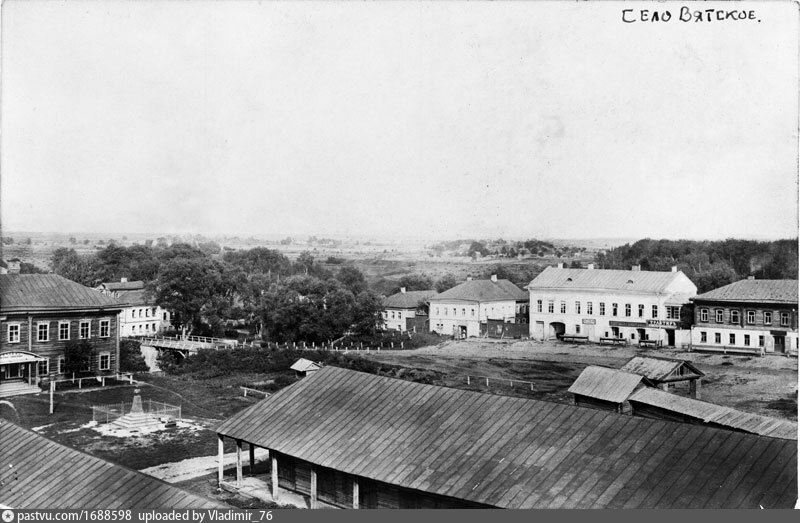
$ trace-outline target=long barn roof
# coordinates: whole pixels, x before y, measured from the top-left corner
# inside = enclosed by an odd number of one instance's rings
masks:
[[[797,488],[797,451],[795,442],[762,437],[703,426],[640,418],[574,406],[419,384],[329,366],[219,424],[218,432],[322,466],[394,485],[505,508],[595,508],[794,507]]]
[[[764,303],[789,304],[798,305],[798,280],[757,280],[744,279],[696,296],[693,299],[700,302],[705,300],[714,301],[743,302]]]
[[[0,420],[0,503],[11,508],[24,509],[140,509],[227,508],[224,504],[212,501],[173,486],[159,479],[137,472],[65,446],[4,420]]]

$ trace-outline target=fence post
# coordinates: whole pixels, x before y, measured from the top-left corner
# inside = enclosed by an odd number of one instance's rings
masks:
[[[486,385],[488,388],[489,384],[489,379],[487,376],[486,381]]]
[[[470,385],[470,376],[468,375],[466,376],[467,380],[467,384]]]

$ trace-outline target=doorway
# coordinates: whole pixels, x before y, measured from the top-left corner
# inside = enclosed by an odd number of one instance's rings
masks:
[[[785,340],[785,336],[774,336],[774,351],[778,353],[785,353],[786,351]]]
[[[671,329],[666,329],[667,335],[667,344],[670,348],[675,346],[675,331]]]
[[[549,324],[550,332],[550,338],[554,338],[559,339],[565,332],[565,324],[561,322],[553,322]]]

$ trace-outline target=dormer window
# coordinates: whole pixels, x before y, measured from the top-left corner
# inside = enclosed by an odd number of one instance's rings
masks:
[[[632,279],[629,279],[627,282],[627,284],[632,284],[634,283]]]
[[[572,279],[572,278],[566,278],[568,279],[565,281],[570,282],[574,281]]]

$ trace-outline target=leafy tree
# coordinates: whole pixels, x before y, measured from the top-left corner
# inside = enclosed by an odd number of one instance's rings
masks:
[[[44,274],[48,272],[41,269],[31,263],[25,262],[20,262],[20,274]]]
[[[455,287],[458,283],[455,277],[451,274],[447,274],[436,281],[435,288],[438,293],[441,293],[451,288]]]
[[[394,293],[399,292],[399,289],[404,287],[408,291],[414,291],[429,290],[435,287],[430,276],[423,274],[411,274],[403,276],[399,279]]]
[[[487,256],[490,252],[482,242],[474,241],[470,245],[467,254],[468,256],[475,257],[476,254],[480,254],[482,256]]]
[[[149,369],[141,352],[140,344],[137,340],[129,339],[124,339],[120,341],[120,357],[119,366],[121,372],[148,372]]]
[[[2,239],[2,243],[6,245],[10,245],[14,243],[14,241],[13,237],[3,237]]]
[[[65,374],[80,376],[91,374],[95,352],[91,343],[87,340],[71,340],[65,345],[64,362],[64,368]]]
[[[87,286],[93,287],[101,282],[101,271],[98,265],[96,257],[92,255],[79,256],[74,249],[62,247],[55,250],[51,258],[51,265],[53,272],[73,281],[80,283]]]
[[[357,268],[349,266],[345,266],[340,269],[336,275],[336,279],[355,295],[357,295],[367,289],[367,284],[363,273]]]

